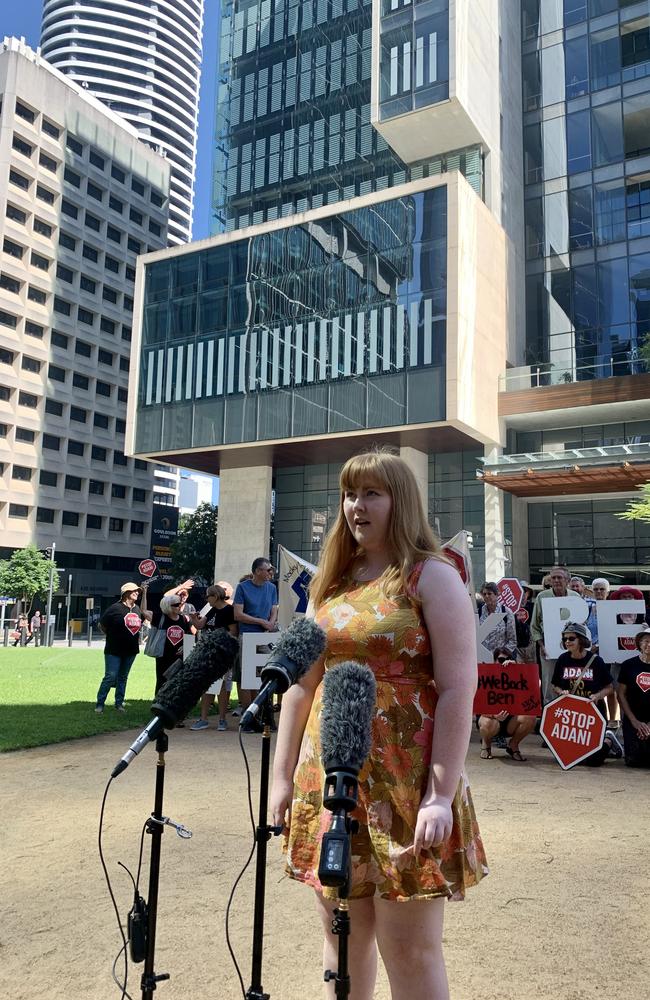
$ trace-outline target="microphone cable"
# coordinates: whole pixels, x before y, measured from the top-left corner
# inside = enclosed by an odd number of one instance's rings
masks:
[[[109,777],[103,796],[100,810],[98,834],[98,849],[100,861],[122,941],[122,946],[119,950],[114,960],[111,971],[114,982],[121,991],[120,1000],[133,1000],[127,989],[129,968],[128,951],[129,940],[125,933],[104,855],[102,840],[104,814],[109,789],[114,777]],[[140,839],[137,875],[135,881],[129,869],[121,862],[117,862],[129,875],[134,886],[134,898],[138,898],[143,857],[144,841],[148,820],[143,824]],[[123,982],[118,978],[116,967],[123,952],[124,954],[124,978]]]
[[[246,783],[247,799],[252,832],[252,845],[248,856],[232,887],[226,907],[225,922],[225,934],[227,947],[237,975],[239,980],[242,997],[246,1000],[246,990],[243,978],[232,944],[230,936],[230,914],[236,891],[241,880],[248,869],[255,854],[257,845],[256,834],[256,828],[252,796],[252,784],[250,768],[240,728],[238,734],[240,747],[244,761],[246,773]]]

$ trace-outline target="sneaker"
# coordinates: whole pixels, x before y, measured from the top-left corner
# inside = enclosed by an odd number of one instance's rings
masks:
[[[190,727],[190,731],[200,731],[209,728],[209,724],[207,720],[199,719],[193,723]]]
[[[623,756],[623,748],[618,738],[612,730],[606,732],[605,741],[609,744],[611,755],[616,759],[621,759]]]
[[[228,730],[228,726],[226,720],[221,718],[218,722],[217,730],[220,732],[223,732]]]
[[[116,712],[123,713],[121,714],[126,714],[127,708],[123,705],[115,706],[115,707]]]
[[[103,714],[104,710],[104,706],[102,705],[97,705],[93,711],[97,714]]]

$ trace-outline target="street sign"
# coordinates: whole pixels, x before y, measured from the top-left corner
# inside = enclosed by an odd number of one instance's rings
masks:
[[[90,597],[86,599],[86,610],[93,610],[94,608],[94,597]]]
[[[596,706],[589,699],[570,694],[565,694],[547,704],[543,712],[540,733],[563,769],[569,769],[584,760],[602,747],[606,728],[606,721]]]
[[[17,603],[16,599],[12,597],[4,596],[0,596],[0,605],[6,605],[13,604]]]
[[[146,559],[139,563],[138,569],[141,575],[147,578],[151,578],[157,570],[157,566],[154,560],[150,559]]]
[[[524,592],[519,581],[515,578],[502,578],[497,584],[500,600],[512,613],[516,613],[519,609],[523,600]]]

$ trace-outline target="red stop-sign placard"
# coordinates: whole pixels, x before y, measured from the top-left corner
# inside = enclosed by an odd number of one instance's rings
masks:
[[[588,757],[602,746],[606,728],[606,721],[598,709],[589,699],[566,693],[548,704],[544,708],[540,729],[541,734],[563,769],[569,769]]]
[[[497,584],[500,600],[512,613],[516,613],[519,609],[525,592],[516,578],[503,578]]]
[[[141,575],[150,579],[156,571],[157,567],[155,561],[151,559],[146,559],[139,563],[138,569]]]

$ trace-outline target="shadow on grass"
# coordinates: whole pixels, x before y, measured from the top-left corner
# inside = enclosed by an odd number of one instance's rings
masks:
[[[94,713],[94,702],[76,701],[58,705],[30,704],[0,706],[0,751],[11,751],[99,735],[103,733],[144,728],[151,719],[151,700],[129,700],[126,714],[117,713],[112,705],[107,705],[102,715]]]

